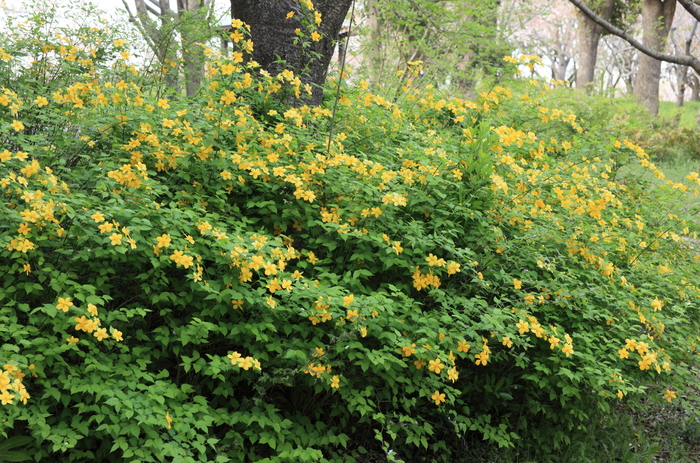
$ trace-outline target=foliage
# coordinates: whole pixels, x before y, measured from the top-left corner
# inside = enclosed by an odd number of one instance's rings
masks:
[[[402,74],[414,63],[425,63],[427,71],[420,75],[424,85],[431,84],[448,87],[454,92],[464,93],[472,90],[476,82],[483,74],[492,75],[503,69],[502,55],[509,54],[512,48],[507,41],[507,33],[498,22],[500,1],[490,0],[483,1],[465,0],[453,2],[422,0],[367,2],[366,12],[369,17],[361,31],[364,39],[360,48],[363,63],[368,69],[363,69],[372,83],[387,86],[396,77],[403,81],[406,77]]]
[[[25,461],[30,459],[29,455],[19,450],[11,450],[29,443],[34,439],[26,436],[15,436],[0,442],[0,462],[14,462]]]
[[[105,29],[79,30],[64,39],[39,30],[46,24],[39,14],[1,39],[0,135],[5,148],[0,154],[0,271],[4,276],[0,290],[0,432],[5,436],[32,436],[26,452],[43,461],[361,461],[373,456],[414,461],[456,461],[480,441],[539,455],[538,461],[566,461],[591,424],[640,396],[681,401],[697,357],[697,256],[688,246],[698,226],[674,206],[686,193],[698,194],[698,175],[653,191],[633,178],[616,176],[623,163],[638,164],[656,176],[662,175],[635,143],[591,131],[587,120],[542,103],[553,89],[541,81],[530,81],[526,95],[498,86],[473,101],[442,97],[434,88],[405,87],[393,101],[367,91],[367,83],[344,88],[335,117],[334,138],[329,141],[330,107],[289,107],[285,101],[306,91],[292,71],[270,77],[239,57],[213,57],[203,88],[189,100],[170,95],[122,56],[99,67],[95,43],[109,51],[129,44],[110,40]]]

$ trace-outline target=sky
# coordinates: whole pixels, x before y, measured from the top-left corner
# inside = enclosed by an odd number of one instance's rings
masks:
[[[118,10],[124,9],[124,4],[122,0],[92,0],[92,3],[107,13],[112,14],[117,14]],[[6,8],[10,11],[20,11],[23,0],[0,0],[0,11]],[[230,0],[213,0],[217,14],[222,14],[230,9]],[[46,3],[54,3],[57,5],[68,5],[73,2],[69,0],[42,0]],[[135,12],[135,4],[134,0],[126,0],[132,12]],[[170,0],[171,9],[176,10],[176,0]]]

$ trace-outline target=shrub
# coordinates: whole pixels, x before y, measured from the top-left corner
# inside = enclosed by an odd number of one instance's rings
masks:
[[[650,191],[634,180],[615,175],[623,162],[637,163],[662,176],[638,146],[587,131],[587,120],[540,103],[550,88],[533,81],[527,96],[498,86],[475,101],[442,98],[434,89],[407,88],[394,103],[357,86],[345,87],[335,115],[329,107],[289,107],[287,97],[307,91],[292,72],[268,76],[239,55],[213,56],[204,88],[190,100],[164,93],[157,80],[140,80],[139,70],[122,57],[103,69],[90,67],[90,46],[61,49],[51,34],[32,42],[11,34],[2,43],[2,80],[14,83],[0,98],[2,217],[0,224],[0,322],[2,434],[32,436],[27,452],[46,461],[362,461],[368,454],[417,461],[454,461],[481,438],[501,447],[538,448],[543,460],[561,455],[594,418],[611,412],[611,405],[643,395],[679,400],[697,356],[697,258],[688,248],[697,226],[673,206],[688,191],[697,193],[698,174],[689,175],[688,182]],[[88,73],[69,70],[50,96],[24,79],[60,68],[82,52]],[[47,59],[19,64],[16,51],[31,45]]]

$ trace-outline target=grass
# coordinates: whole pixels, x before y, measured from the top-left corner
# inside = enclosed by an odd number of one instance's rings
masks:
[[[686,102],[683,107],[678,108],[675,102],[660,101],[659,118],[663,121],[673,124],[678,119],[678,126],[692,129],[697,127],[697,120],[700,109],[700,102],[696,101]]]

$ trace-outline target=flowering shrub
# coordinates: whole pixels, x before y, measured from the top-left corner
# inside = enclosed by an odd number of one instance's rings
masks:
[[[505,448],[532,442],[547,455],[560,454],[593,418],[609,412],[611,405],[644,394],[678,401],[697,357],[697,254],[690,249],[697,229],[679,199],[698,192],[698,174],[690,174],[687,182],[652,191],[618,171],[624,162],[635,162],[661,177],[645,152],[629,141],[603,140],[574,115],[541,104],[549,86],[532,81],[528,96],[498,86],[475,101],[441,98],[437,90],[406,87],[395,101],[367,92],[363,83],[344,90],[335,116],[329,107],[287,107],[288,96],[308,92],[290,70],[273,77],[244,62],[240,51],[227,58],[212,53],[205,86],[192,100],[166,94],[122,54],[99,68],[91,34],[107,34],[104,30],[80,30],[74,38],[38,34],[31,40],[20,31],[2,42],[0,114],[0,208],[0,304],[0,394],[3,435],[34,437],[26,449],[37,461],[355,461],[376,452],[418,461],[453,461],[480,438]],[[27,77],[51,78],[61,68],[65,73],[50,94]],[[128,53],[125,41],[103,38],[101,44]],[[27,46],[37,59],[27,63],[18,57]],[[331,118],[335,120],[334,138],[327,138]],[[69,67],[80,56],[81,72]]]

